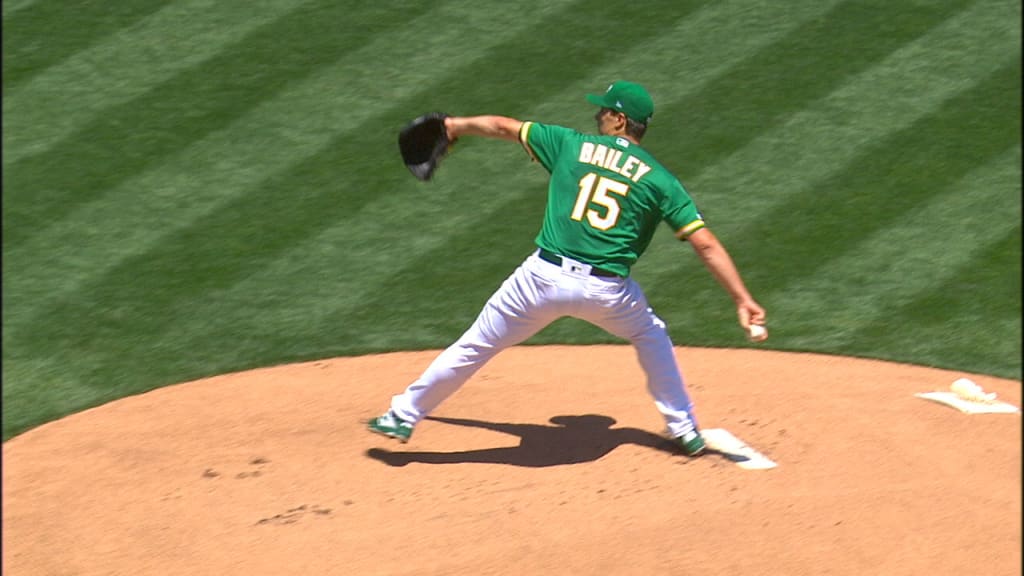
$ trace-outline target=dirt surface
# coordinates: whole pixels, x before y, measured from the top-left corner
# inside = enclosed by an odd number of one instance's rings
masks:
[[[651,575],[1013,575],[1021,573],[1021,414],[968,415],[912,395],[946,389],[958,377],[968,376],[1001,399],[1020,407],[1020,381],[866,360],[767,351],[679,348],[677,352],[703,428],[725,428],[779,465],[771,470],[745,470],[719,454],[689,460],[671,450],[631,347],[620,346],[514,348],[501,354],[435,413],[405,445],[368,433],[363,426],[432,361],[434,351],[328,360],[213,377],[128,398],[32,430],[3,444],[3,573],[15,576],[162,575]]]

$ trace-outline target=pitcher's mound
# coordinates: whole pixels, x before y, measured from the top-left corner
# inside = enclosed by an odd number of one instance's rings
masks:
[[[633,351],[629,346],[517,347],[499,355],[416,430],[410,444],[400,444],[367,432],[364,425],[427,366],[437,352],[402,353],[328,360],[220,376],[157,390],[65,418],[14,438],[3,445],[3,569],[11,575],[440,575],[659,574],[744,575],[1015,575],[1021,567],[1021,414],[970,415],[915,397],[967,376],[1001,399],[1020,406],[1021,382],[883,362],[794,353],[684,348],[677,351],[702,427],[725,429],[778,466],[751,471],[718,454],[687,460],[659,435],[664,425],[648,394]]]

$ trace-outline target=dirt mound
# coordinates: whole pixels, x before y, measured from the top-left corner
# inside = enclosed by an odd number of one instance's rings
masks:
[[[703,428],[725,428],[779,464],[772,470],[744,470],[720,455],[683,458],[660,436],[664,425],[649,396],[632,349],[624,346],[552,347],[518,347],[502,353],[436,412],[404,446],[365,432],[364,421],[386,409],[390,398],[421,372],[437,353],[415,352],[328,360],[219,376],[131,397],[42,426],[3,444],[3,573],[22,575],[378,574],[383,575],[501,574],[904,575],[1020,574],[1021,561],[1021,414],[968,415],[912,395],[945,388],[964,375],[1019,407],[1021,382],[899,364],[809,354],[690,348],[676,350]]]

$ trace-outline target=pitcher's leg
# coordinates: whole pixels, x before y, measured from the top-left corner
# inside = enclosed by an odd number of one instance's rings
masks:
[[[519,267],[487,302],[472,326],[453,344],[440,354],[416,381],[414,381],[402,394],[392,397],[391,410],[404,421],[415,423],[422,419],[456,391],[489,360],[502,350],[526,340],[555,319],[545,300],[544,287],[536,285],[528,272]]]
[[[676,438],[681,437],[696,429],[698,425],[691,400],[686,389],[684,380],[675,357],[673,345],[663,322],[652,313],[648,312],[653,320],[650,328],[632,339],[640,363],[647,376],[647,386],[657,408],[664,415],[671,437]]]
[[[478,321],[453,344],[436,357],[420,377],[407,387],[403,393],[393,397],[391,408],[400,418],[408,422],[415,423],[422,419],[456,391],[476,372],[488,361],[502,349],[482,336]],[[481,312],[481,316],[488,314],[488,307]]]
[[[681,437],[694,430],[697,426],[692,403],[676,360],[672,342],[667,332],[665,323],[653,313],[640,286],[631,279],[627,279],[616,292],[594,289],[590,296],[584,318],[612,334],[630,341],[634,346],[640,363],[647,377],[647,386],[657,408],[664,417],[672,437]]]

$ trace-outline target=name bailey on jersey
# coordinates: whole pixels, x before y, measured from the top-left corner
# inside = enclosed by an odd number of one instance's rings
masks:
[[[580,149],[579,162],[598,166],[615,172],[636,182],[653,168],[631,155],[623,160],[624,151],[589,142],[583,142]]]

